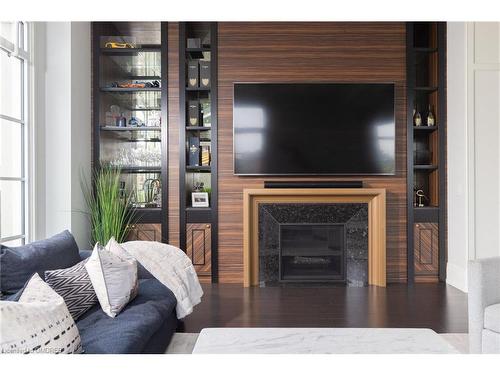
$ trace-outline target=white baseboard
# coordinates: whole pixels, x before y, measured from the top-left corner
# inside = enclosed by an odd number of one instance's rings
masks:
[[[451,263],[447,263],[447,274],[446,283],[462,291],[467,293],[468,290],[467,285],[467,270],[464,268]]]

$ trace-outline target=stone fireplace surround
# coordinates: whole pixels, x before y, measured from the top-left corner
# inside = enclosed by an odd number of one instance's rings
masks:
[[[273,203],[271,204],[259,204],[259,225],[258,229],[259,239],[258,243],[259,249],[259,285],[264,286],[282,281],[280,276],[282,264],[280,253],[284,245],[280,236],[283,226],[297,225],[311,228],[315,226],[333,224],[341,227],[343,232],[342,240],[343,248],[340,255],[329,257],[327,252],[322,256],[308,258],[307,255],[313,255],[314,251],[309,243],[302,256],[296,258],[302,258],[305,263],[315,259],[321,261],[334,258],[345,263],[341,265],[345,277],[340,280],[350,286],[366,286],[368,282],[368,205],[363,203]],[[328,277],[328,271],[323,272],[319,269],[320,273],[318,282],[334,282],[334,277]],[[303,277],[304,281],[309,278]],[[324,253],[325,249],[319,253]]]
[[[265,209],[276,205],[290,208],[297,204],[304,207],[313,204],[333,207],[332,204],[348,204],[344,207],[358,208],[357,212],[363,212],[362,206],[355,206],[355,204],[366,204],[368,220],[368,243],[367,266],[368,278],[363,284],[386,286],[386,194],[385,189],[357,188],[349,189],[294,189],[244,189],[244,196],[244,283],[244,287],[259,285],[260,277],[259,238],[262,227],[259,231],[259,213],[262,213],[261,207]],[[352,285],[359,285],[364,280],[359,278],[359,271],[357,276],[351,279]],[[324,219],[318,219],[318,215],[315,220],[324,221]],[[362,255],[356,257],[362,261]]]

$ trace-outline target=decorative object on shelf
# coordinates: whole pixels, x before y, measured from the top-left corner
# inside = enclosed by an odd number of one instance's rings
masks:
[[[125,116],[123,115],[125,114],[121,114],[120,116],[116,118],[116,126],[119,127],[126,127],[127,125],[127,121]]]
[[[117,82],[112,82],[109,87],[114,88],[160,88],[160,84],[159,81],[155,80],[150,82],[148,81],[143,81],[127,82],[123,83]]]
[[[100,36],[100,43],[101,47],[112,49],[117,49],[138,48],[135,37],[129,36]]]
[[[120,188],[119,193],[120,191],[120,198],[122,198],[122,199],[126,197],[126,188],[125,181],[123,181],[121,180],[119,184]]]
[[[200,87],[207,88],[209,88],[211,83],[210,78],[210,61],[201,60],[199,63]]]
[[[210,166],[211,156],[211,150],[210,152],[211,146],[211,142],[205,142],[200,142],[201,156],[201,165],[204,166]]]
[[[199,75],[198,61],[196,60],[191,60],[189,61],[188,62],[188,87],[193,88],[194,88],[198,87]]]
[[[416,204],[415,202],[416,207],[423,207],[425,206],[423,202],[424,199],[428,201],[428,199],[423,190],[421,189],[417,189],[415,194],[416,198]]]
[[[187,48],[191,49],[200,48],[201,48],[201,39],[199,38],[187,38]]]
[[[212,190],[211,187],[205,187],[207,188],[203,188],[203,192],[206,192],[208,195],[210,200],[211,198],[211,194]]]
[[[147,119],[147,127],[161,127],[161,117],[158,115],[153,115]]]
[[[121,117],[121,108],[117,105],[111,105],[109,111],[105,113],[106,118],[105,121],[105,125],[108,126],[117,126],[118,122],[118,118]]]
[[[81,178],[81,185],[87,207],[86,213],[89,217],[91,224],[91,236],[93,244],[98,243],[107,243],[113,236],[119,242],[123,242],[128,233],[128,227],[136,222],[136,214],[135,210],[131,209],[131,194],[127,192],[122,199],[120,190],[121,186],[121,169],[105,165],[94,171],[93,176],[94,186],[89,182],[82,173]]]
[[[143,127],[145,126],[144,122],[140,121],[137,117],[132,116],[128,122],[129,126],[134,127]]]
[[[211,127],[211,104],[210,99],[202,99],[201,101],[200,99],[201,112],[202,124],[200,124],[204,127]]]
[[[137,167],[161,167],[161,150],[157,148],[150,150],[145,149],[141,148],[136,149],[120,149],[117,153],[115,157],[108,160],[102,160],[102,162],[107,163],[111,166],[116,167],[126,168]]]
[[[202,39],[202,47],[206,48],[210,48],[211,43],[210,39],[211,37],[209,32],[205,33]]]
[[[420,112],[419,112],[417,107],[415,107],[413,113],[413,125],[417,127],[422,125],[422,118]]]
[[[159,207],[159,201],[161,198],[161,181],[158,179],[152,179],[150,178],[145,181],[143,185],[143,189],[145,194],[145,207],[152,208]]]
[[[135,48],[132,44],[128,43],[114,42],[108,42],[105,44],[105,48],[117,49],[134,48]]]
[[[189,137],[189,156],[188,160],[189,166],[199,166],[200,164],[200,141],[198,137],[192,136],[193,137]]]
[[[427,126],[435,126],[435,117],[432,108],[431,104],[429,104],[429,107],[427,116],[427,120],[426,122]]]
[[[204,190],[204,183],[199,181],[198,181],[193,184],[193,192],[203,192]]]
[[[188,119],[189,117],[188,124],[190,126],[199,126],[199,120],[200,114],[199,101],[195,100],[190,100],[188,104]]]
[[[192,195],[192,207],[209,207],[209,202],[208,193],[206,192],[193,192]]]

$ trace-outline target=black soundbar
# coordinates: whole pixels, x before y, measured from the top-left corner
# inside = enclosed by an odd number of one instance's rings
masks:
[[[363,188],[363,182],[361,181],[264,181],[264,188]]]

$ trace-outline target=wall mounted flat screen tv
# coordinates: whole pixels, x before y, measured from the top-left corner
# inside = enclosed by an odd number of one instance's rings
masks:
[[[233,117],[233,133],[234,173],[239,175],[395,175],[395,142],[394,85],[386,83],[234,83]]]

